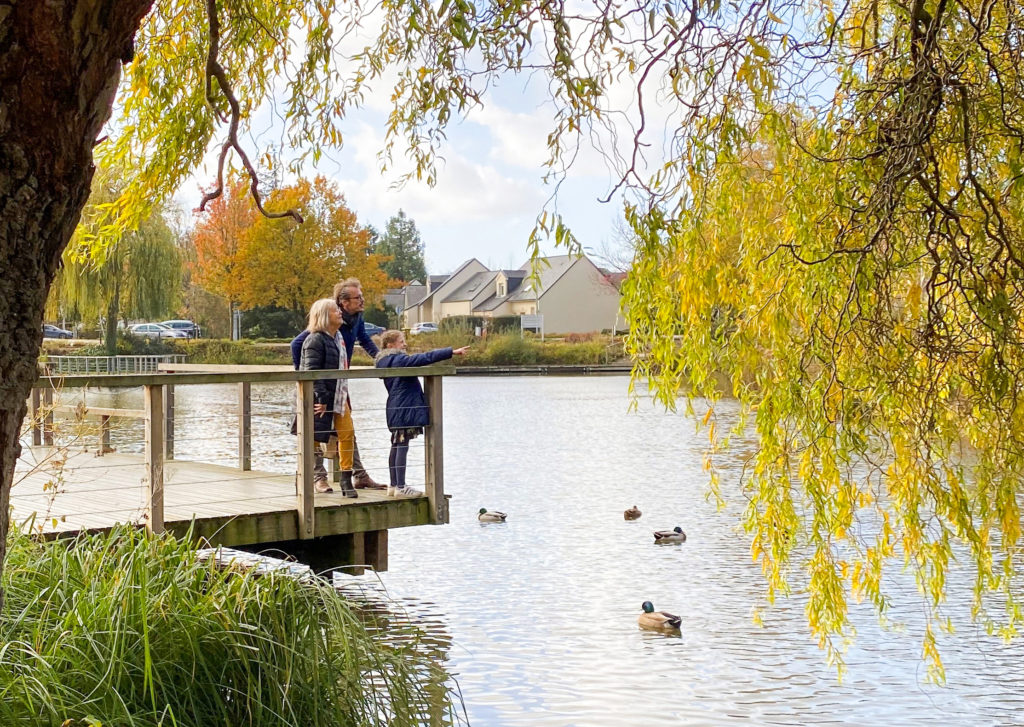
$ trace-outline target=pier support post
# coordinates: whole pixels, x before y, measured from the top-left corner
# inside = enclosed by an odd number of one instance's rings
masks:
[[[388,530],[384,530],[368,531],[363,533],[364,539],[364,546],[365,562],[377,572],[383,572],[388,570]]]
[[[448,504],[444,494],[443,459],[443,421],[442,398],[442,376],[424,376],[425,394],[429,408],[431,423],[425,429],[425,491],[430,503],[431,522],[435,524],[444,524],[449,522]]]
[[[111,451],[110,442],[110,415],[101,415],[100,420],[99,445],[98,447],[97,456],[102,456]]]
[[[251,471],[251,384],[247,382],[240,382],[238,386],[238,434],[239,470],[246,471]]]
[[[164,453],[166,445],[164,427],[165,421],[163,409],[163,385],[144,385],[144,394],[146,418],[145,423],[145,474],[148,486],[148,493],[146,513],[147,519],[147,527],[154,535],[164,532]]]
[[[174,422],[175,410],[175,388],[173,384],[164,385],[164,395],[163,393],[165,426],[164,435],[166,444],[165,447],[165,459],[172,460],[175,458],[175,426]]]
[[[299,381],[297,385],[297,429],[299,453],[299,467],[297,481],[297,502],[298,534],[300,539],[312,539],[315,534],[315,521],[313,478],[314,457],[313,448],[315,444],[313,437],[313,381]]]

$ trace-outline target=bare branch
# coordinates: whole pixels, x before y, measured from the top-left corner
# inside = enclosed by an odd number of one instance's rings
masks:
[[[216,114],[223,121],[227,119],[217,110],[213,93],[213,81],[216,80],[218,86],[229,104],[230,110],[228,134],[219,154],[215,188],[203,196],[198,209],[203,212],[209,202],[221,196],[224,188],[223,174],[227,154],[233,149],[238,155],[250,178],[250,193],[259,212],[267,218],[275,219],[291,217],[301,224],[304,220],[297,210],[289,209],[282,212],[268,212],[264,207],[259,188],[258,174],[240,143],[237,134],[241,116],[240,106],[228,80],[226,72],[218,60],[220,36],[220,25],[216,7],[216,0],[207,0],[207,10],[210,32],[210,47],[206,65],[207,81],[207,99]]]

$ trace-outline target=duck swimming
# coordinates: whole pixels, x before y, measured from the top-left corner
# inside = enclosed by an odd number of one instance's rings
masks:
[[[677,525],[673,530],[657,531],[653,533],[656,544],[678,544],[686,541],[686,533]]]
[[[655,611],[652,602],[646,600],[642,605],[643,610],[638,619],[638,625],[644,628],[664,630],[667,629],[680,629],[681,618],[673,614],[662,611]]]
[[[478,516],[478,520],[482,522],[505,522],[508,514],[494,510],[489,510],[486,508],[480,508]]]
[[[634,506],[624,511],[623,515],[625,520],[636,520],[640,518],[642,514],[640,510],[634,505]]]

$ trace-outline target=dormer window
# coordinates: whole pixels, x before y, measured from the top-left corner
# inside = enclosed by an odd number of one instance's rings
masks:
[[[507,295],[506,283],[503,281],[497,281],[497,296],[501,297]]]

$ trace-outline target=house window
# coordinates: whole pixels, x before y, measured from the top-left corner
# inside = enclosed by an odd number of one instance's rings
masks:
[[[497,296],[506,296],[506,284],[503,282],[497,282]]]
[[[530,309],[530,313],[531,315],[535,314],[535,306],[531,306]]]

